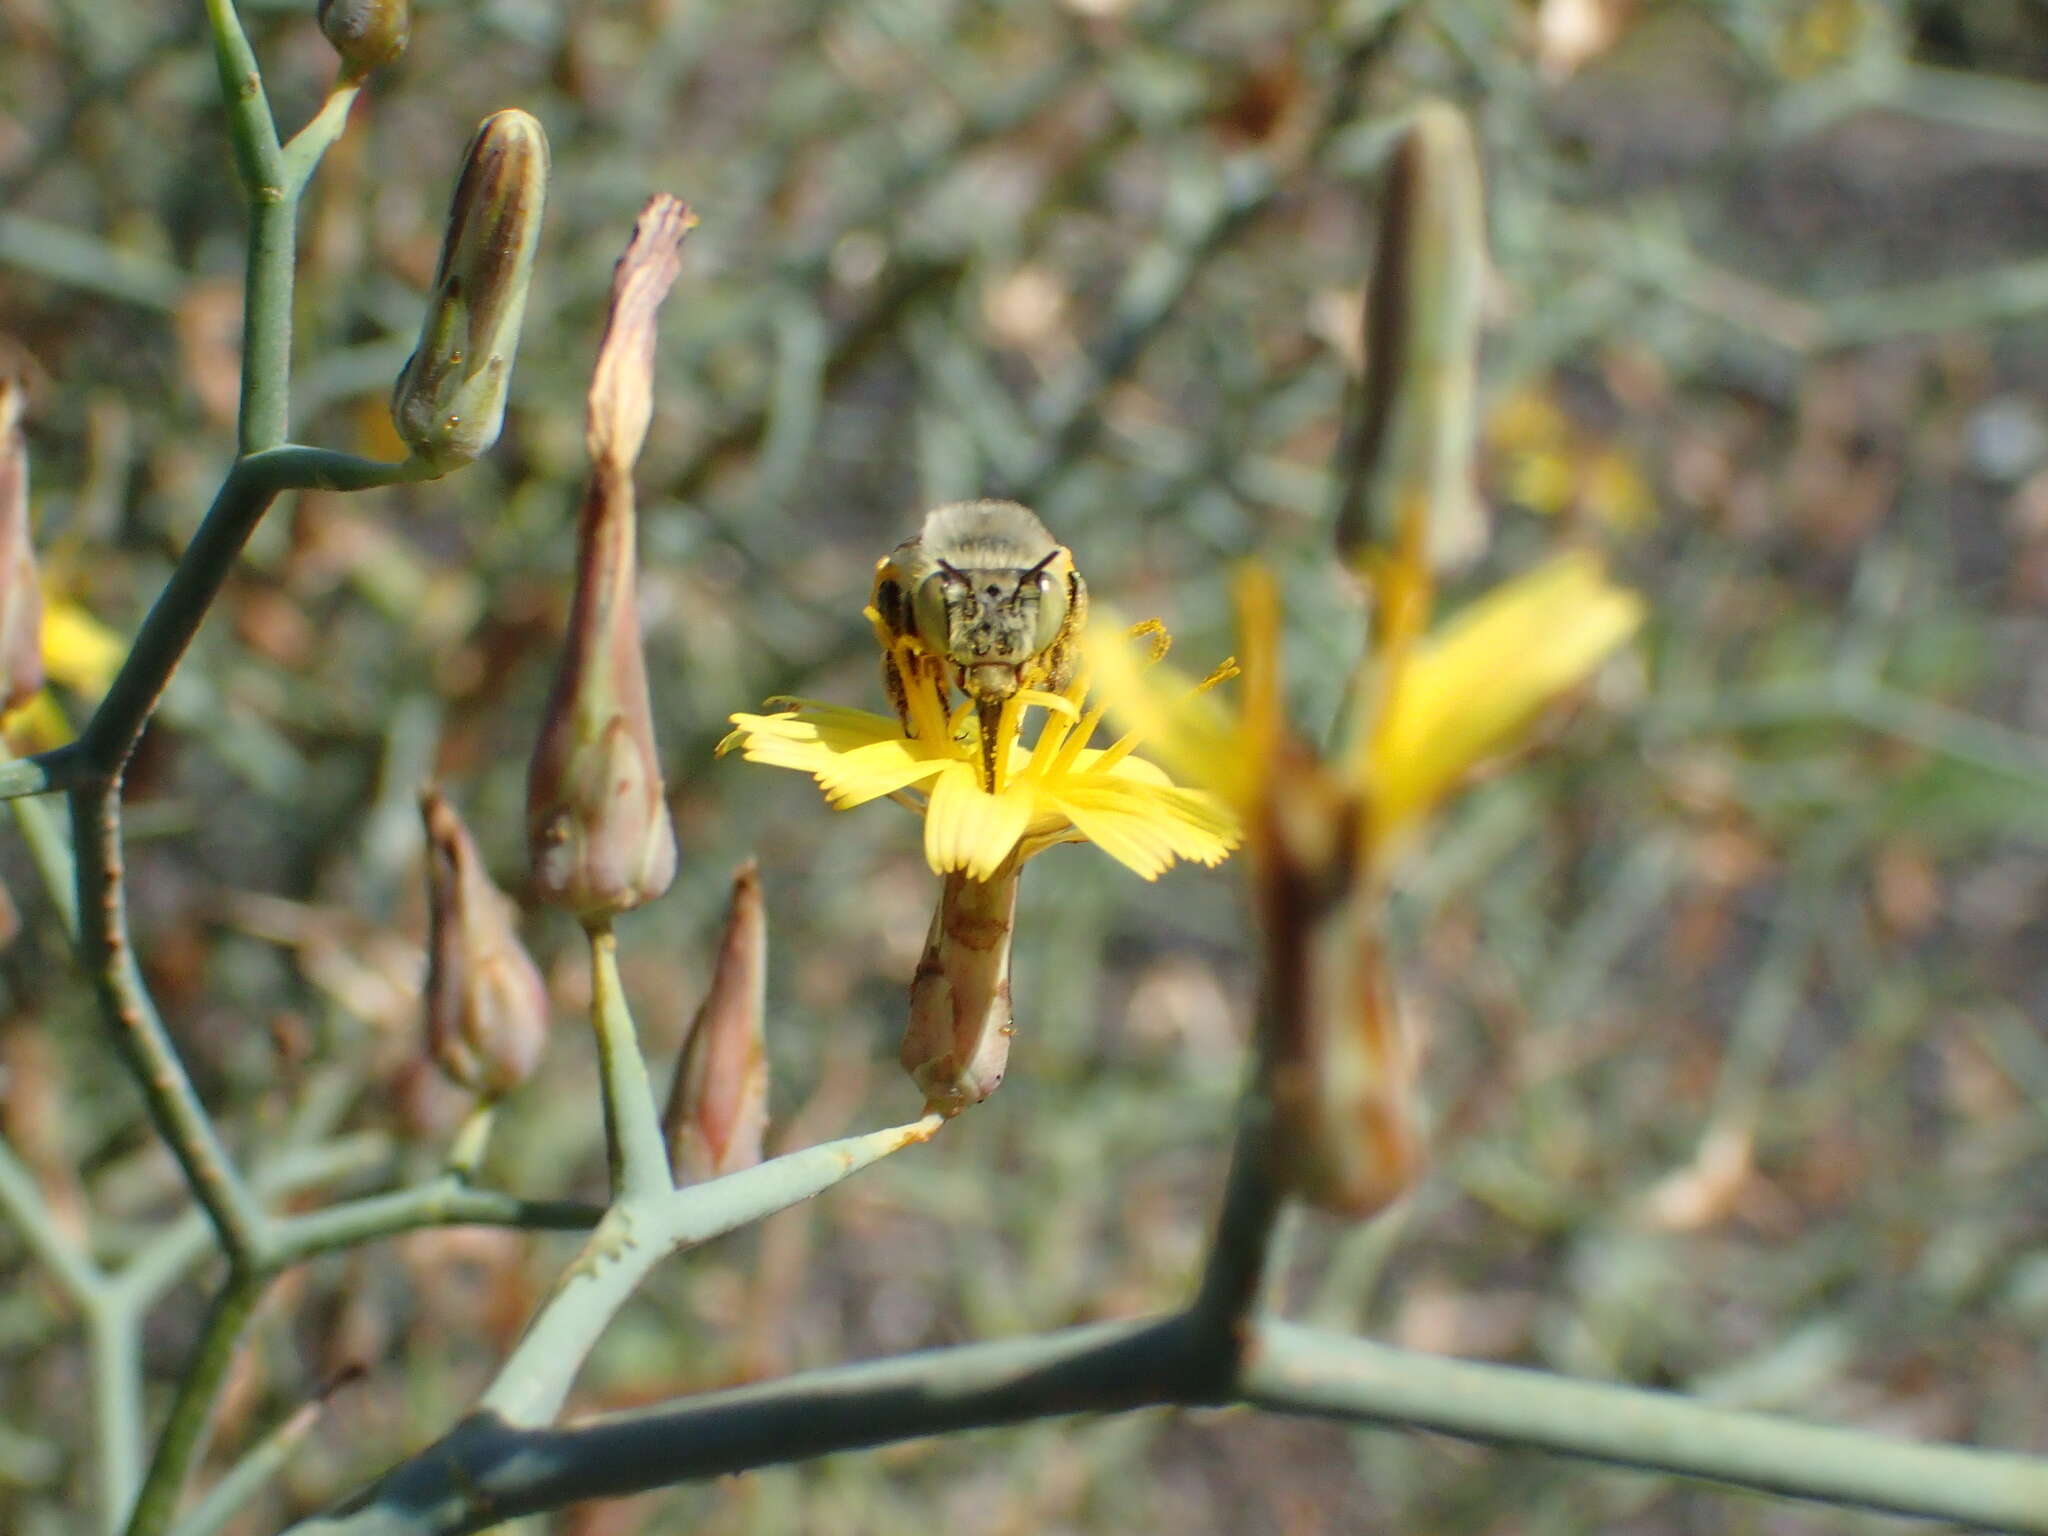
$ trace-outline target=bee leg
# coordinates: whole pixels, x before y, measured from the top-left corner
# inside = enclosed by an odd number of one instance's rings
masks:
[[[910,715],[907,690],[897,659],[893,654],[885,653],[882,659],[882,670],[885,690],[907,735],[911,731]]]

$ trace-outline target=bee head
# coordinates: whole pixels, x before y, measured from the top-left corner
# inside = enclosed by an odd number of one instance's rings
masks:
[[[919,639],[961,669],[964,690],[978,697],[1005,697],[1017,690],[1017,668],[1055,643],[1068,616],[1069,584],[1052,569],[1063,552],[1056,547],[1030,567],[962,568],[942,559],[913,595],[914,619]]]

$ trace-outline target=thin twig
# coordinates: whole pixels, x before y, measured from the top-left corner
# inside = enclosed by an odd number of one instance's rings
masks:
[[[100,788],[74,791],[71,797],[73,840],[78,872],[81,964],[93,980],[117,1051],[141,1090],[153,1123],[176,1157],[232,1265],[247,1269],[258,1254],[267,1223],[200,1101],[141,976],[128,933],[120,834],[119,780]]]
[[[218,1397],[245,1325],[268,1284],[270,1272],[232,1272],[216,1296],[204,1326],[179,1381],[178,1390],[126,1530],[126,1536],[158,1536],[174,1518],[184,1486],[203,1449]]]

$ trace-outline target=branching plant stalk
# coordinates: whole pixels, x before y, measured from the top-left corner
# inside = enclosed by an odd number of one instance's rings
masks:
[[[94,982],[117,1052],[142,1092],[152,1120],[176,1158],[232,1266],[247,1270],[258,1256],[267,1222],[198,1096],[143,981],[133,953],[127,924],[117,778],[102,786],[73,792],[71,806],[78,879],[81,963]]]
[[[127,1536],[157,1536],[175,1516],[182,1491],[203,1447],[218,1397],[247,1321],[263,1294],[275,1269],[232,1271],[216,1295],[199,1340],[186,1364],[172,1407],[126,1529]]]
[[[617,1313],[657,1263],[673,1253],[810,1198],[886,1156],[929,1139],[944,1121],[935,1114],[915,1122],[807,1148],[703,1184],[622,1196],[605,1215],[479,1403],[480,1414],[514,1426],[541,1426],[553,1421],[583,1363]]]

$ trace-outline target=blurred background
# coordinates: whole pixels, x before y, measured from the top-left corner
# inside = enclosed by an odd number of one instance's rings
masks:
[[[1404,869],[1393,917],[1407,1006],[1426,1035],[1433,1163],[1398,1212],[1357,1230],[1302,1217],[1290,1230],[1286,1301],[1294,1315],[1421,1348],[1660,1387],[1889,1432],[2048,1452],[2048,399],[2048,10],[2021,0],[1011,0],[421,3],[408,56],[373,82],[304,208],[294,429],[301,440],[396,456],[384,401],[412,340],[459,151],[486,110],[525,106],[553,136],[552,203],[504,440],[442,484],[280,502],[201,636],[131,774],[132,873],[140,954],[201,1086],[246,1154],[349,1132],[387,1133],[414,1175],[434,1167],[461,1102],[420,1070],[421,782],[444,784],[510,889],[523,883],[523,771],[566,610],[585,387],[610,267],[645,196],[672,190],[702,214],[662,325],[659,409],[641,473],[645,623],[684,870],[672,895],[623,926],[625,972],[660,1081],[700,994],[732,867],[758,853],[770,902],[775,1136],[795,1145],[913,1114],[894,1049],[934,890],[911,819],[887,804],[835,816],[801,777],[710,756],[728,714],[779,692],[882,705],[862,608],[873,563],[940,500],[1003,493],[1037,506],[1105,600],[1167,621],[1196,673],[1231,650],[1227,572],[1254,551],[1284,572],[1297,718],[1321,731],[1359,638],[1329,557],[1329,470],[1389,123],[1425,93],[1465,104],[1485,150],[1493,259],[1481,477],[1495,536],[1449,601],[1569,540],[1599,544],[1652,605],[1647,632],[1528,766],[1461,799]],[[932,1145],[663,1268],[585,1372],[577,1407],[616,1407],[813,1364],[1167,1307],[1186,1295],[1212,1215],[1242,1056],[1248,942],[1236,871],[1179,870],[1150,887],[1083,847],[1036,862],[1023,886],[1010,1080]],[[125,637],[196,524],[232,452],[242,221],[199,6],[0,0],[0,333],[33,363],[38,539],[54,589]],[[1435,1439],[1224,1412],[1054,1423],[848,1456],[558,1516],[560,1532],[1793,1533],[1904,1530],[1898,1523]],[[367,1368],[244,1531],[268,1530],[426,1442],[465,1406],[573,1248],[563,1237],[429,1232],[298,1269],[259,1314],[215,1443],[224,1459],[339,1369]],[[0,958],[0,1129],[115,1252],[180,1203],[14,838],[0,855],[23,924]],[[84,1361],[61,1298],[0,1230],[0,1529],[56,1533],[85,1478]],[[524,1194],[600,1194],[604,1173],[580,942],[559,913],[533,914],[561,1017],[542,1073],[508,1106],[487,1176]],[[286,129],[315,108],[333,67],[310,4],[243,3]],[[196,1284],[153,1318],[147,1359],[167,1392],[200,1316]]]

